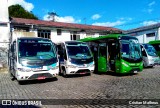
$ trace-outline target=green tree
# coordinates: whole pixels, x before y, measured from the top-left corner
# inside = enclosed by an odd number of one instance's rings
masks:
[[[59,15],[55,12],[48,12],[48,18],[52,20],[51,21],[55,22],[55,17]]]
[[[21,5],[17,4],[15,5],[13,5],[9,7],[9,16],[12,17],[21,18],[34,19],[38,19],[38,17],[36,16],[31,12],[26,11]]]

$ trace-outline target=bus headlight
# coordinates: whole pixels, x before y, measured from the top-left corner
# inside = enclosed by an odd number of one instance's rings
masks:
[[[30,69],[20,68],[16,69],[21,72],[29,72],[33,70]]]
[[[96,65],[92,64],[91,63],[90,67],[94,67]]]
[[[55,70],[59,68],[59,66],[54,67],[50,66],[52,67],[48,67],[52,70]]]
[[[72,65],[68,65],[68,68],[76,68],[76,66]]]

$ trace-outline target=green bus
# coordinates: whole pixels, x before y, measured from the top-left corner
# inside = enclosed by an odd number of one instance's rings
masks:
[[[155,48],[157,52],[159,57],[160,57],[160,40],[153,40],[155,41],[151,41],[148,43],[152,45],[153,47],[154,45],[154,49]]]
[[[108,72],[108,71],[112,72],[121,73],[119,74],[136,73],[142,71],[143,69],[142,54],[140,45],[138,39],[132,36],[128,36],[120,34],[109,34],[109,35],[92,38],[92,37],[82,39],[79,41],[87,42],[89,45],[94,56],[95,64],[95,72],[102,73]]]

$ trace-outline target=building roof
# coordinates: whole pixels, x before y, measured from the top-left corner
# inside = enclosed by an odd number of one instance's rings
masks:
[[[88,25],[78,24],[72,23],[56,22],[49,21],[39,20],[32,19],[16,18],[11,18],[11,24],[16,25],[16,24],[21,25],[30,25],[41,26],[48,27],[63,28],[74,29],[89,30],[93,30],[104,31],[114,33],[121,33],[122,31],[122,30],[115,28],[110,27],[98,26]]]
[[[129,30],[124,31],[124,33],[133,33],[147,30],[158,28],[160,27],[160,23],[156,23],[158,24],[147,25],[149,26],[144,26],[137,28]]]

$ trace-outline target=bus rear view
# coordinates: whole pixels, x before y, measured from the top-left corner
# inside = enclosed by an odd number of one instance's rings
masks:
[[[41,38],[26,38],[22,37],[24,38],[18,38],[11,44],[10,55],[11,55],[9,64],[11,75],[13,75],[18,81],[27,80],[39,79],[52,78],[57,76],[59,71],[58,68],[59,63],[58,62],[58,58],[57,58],[55,45],[50,41],[52,40]]]

